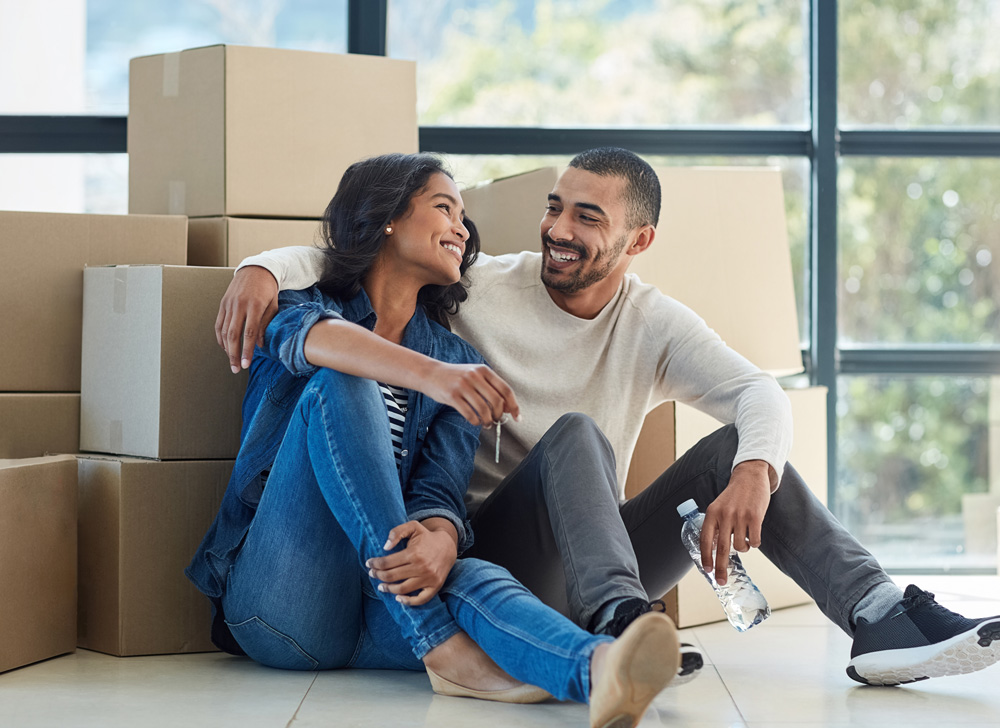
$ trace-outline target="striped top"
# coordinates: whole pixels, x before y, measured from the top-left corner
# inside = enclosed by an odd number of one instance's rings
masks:
[[[403,433],[408,405],[408,390],[379,382],[378,384],[385,401],[388,417],[391,437],[397,468],[401,465],[402,453]]]

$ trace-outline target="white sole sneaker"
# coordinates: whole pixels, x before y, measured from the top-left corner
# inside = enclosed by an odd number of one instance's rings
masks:
[[[847,668],[848,675],[859,682],[874,685],[888,686],[909,683],[930,678],[965,674],[974,672],[1000,662],[1000,620],[990,620],[945,641],[924,646],[892,650],[881,650],[867,653],[852,659]]]

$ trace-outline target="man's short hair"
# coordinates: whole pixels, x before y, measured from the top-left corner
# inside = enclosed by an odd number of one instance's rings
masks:
[[[661,190],[658,178],[651,166],[637,155],[626,149],[615,147],[601,147],[582,152],[572,159],[568,166],[587,171],[600,176],[617,176],[623,178],[625,182],[623,196],[626,207],[626,226],[631,230],[647,224],[655,227],[658,222],[661,203]]]

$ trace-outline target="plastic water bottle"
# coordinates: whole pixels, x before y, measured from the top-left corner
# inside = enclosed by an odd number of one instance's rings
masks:
[[[748,576],[737,553],[731,551],[727,571],[727,583],[721,587],[714,578],[714,572],[706,572],[702,566],[700,544],[700,539],[704,518],[694,500],[687,500],[678,507],[678,512],[684,521],[681,532],[681,539],[697,568],[705,577],[715,591],[723,607],[729,621],[739,632],[744,632],[763,621],[770,615],[770,609],[764,597]]]

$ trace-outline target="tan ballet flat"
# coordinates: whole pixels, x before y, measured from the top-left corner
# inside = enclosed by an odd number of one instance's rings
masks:
[[[661,612],[649,612],[637,618],[609,648],[598,683],[592,687],[590,699],[590,728],[634,728],[658,693],[676,676],[680,663],[679,641],[676,628],[672,620]]]
[[[433,690],[436,694],[457,697],[465,697],[499,702],[524,704],[544,702],[552,697],[549,693],[535,686],[523,683],[517,687],[494,691],[482,691],[469,688],[454,683],[426,668],[427,673]]]

